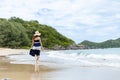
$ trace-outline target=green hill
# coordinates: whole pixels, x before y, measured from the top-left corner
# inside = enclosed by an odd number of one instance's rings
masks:
[[[80,43],[79,44],[79,45],[83,45],[87,48],[113,48],[120,47],[120,38],[113,40],[109,40],[99,43],[91,42],[86,40]]]
[[[70,45],[74,44],[74,41],[70,39],[69,39],[63,35],[62,35],[55,29],[50,26],[41,24],[37,21],[36,20],[26,21],[22,19],[14,17],[11,17],[11,18],[7,20],[8,19],[0,18],[0,47],[4,47],[17,48],[21,48],[30,47],[31,45],[31,40],[35,31],[38,30],[40,33],[41,31],[41,37],[43,45],[45,48],[54,49],[56,47],[61,48],[65,48]]]

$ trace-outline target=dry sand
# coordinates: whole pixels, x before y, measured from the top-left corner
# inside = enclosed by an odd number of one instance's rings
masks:
[[[13,54],[20,54],[26,51],[29,51],[25,49],[16,49],[4,48],[0,48],[0,56],[5,56]]]

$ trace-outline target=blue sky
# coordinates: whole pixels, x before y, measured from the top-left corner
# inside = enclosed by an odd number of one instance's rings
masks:
[[[0,7],[0,17],[3,18],[9,18],[13,16],[19,17],[25,20],[38,20],[41,24],[45,24],[49,25],[53,27],[59,32],[69,38],[73,40],[77,43],[84,41],[82,40],[87,40],[97,42],[101,42],[110,39],[115,39],[120,38],[120,0],[1,0]]]

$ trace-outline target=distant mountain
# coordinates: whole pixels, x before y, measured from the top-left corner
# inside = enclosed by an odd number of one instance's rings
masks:
[[[70,45],[74,44],[74,41],[68,38],[61,34],[55,29],[52,27],[47,25],[41,24],[37,21],[36,20],[26,21],[22,19],[14,17],[12,17],[9,19],[0,18],[0,47],[4,47],[17,48],[25,48],[25,47],[27,48],[31,47],[31,43],[34,32],[37,30],[41,33],[41,37],[42,41],[44,47],[48,49],[64,49]]]
[[[85,48],[113,48],[120,47],[120,38],[114,40],[111,40],[113,39],[102,42],[98,43],[89,41],[88,40],[84,40],[84,41],[78,44],[79,45],[84,45]]]

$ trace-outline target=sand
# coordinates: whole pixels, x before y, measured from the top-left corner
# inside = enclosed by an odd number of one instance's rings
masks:
[[[16,49],[4,48],[0,48],[0,56],[5,56],[13,54],[22,54],[24,52],[29,50],[23,49]]]
[[[51,68],[47,66],[41,65],[24,64],[11,64],[10,61],[6,56],[9,55],[17,54],[21,54],[26,51],[27,51],[29,50],[21,49],[14,49],[4,48],[0,48],[0,80],[7,80],[5,79],[10,80],[46,80],[44,79],[49,77],[44,77],[46,74],[47,73],[54,71],[56,71],[56,70],[55,68]]]
[[[34,65],[22,64],[23,65],[19,64],[10,64],[8,60],[6,60],[8,59],[4,57],[0,57],[0,80],[3,79],[8,78],[6,79],[15,80],[37,80],[34,78],[38,78],[38,80],[44,80],[45,79],[44,75],[47,73],[52,72],[50,71],[54,71],[54,69],[46,67],[47,66],[41,66],[43,65],[39,66],[39,70],[37,71],[33,70],[35,69],[35,66]]]
[[[16,54],[20,54],[25,51],[29,51],[28,50],[16,49],[8,49],[0,48],[0,57],[1,55],[0,60],[0,80],[120,80],[120,78],[119,73],[120,75],[120,69],[118,68],[107,67],[106,65],[106,67],[90,66],[74,66],[76,65],[66,66],[64,69],[63,66],[60,70],[60,66],[62,65],[59,65],[51,67],[51,65],[35,65],[37,66],[30,64],[11,64],[9,59],[6,57],[7,55]],[[59,68],[56,67],[59,66]],[[47,64],[49,63],[48,61]]]

